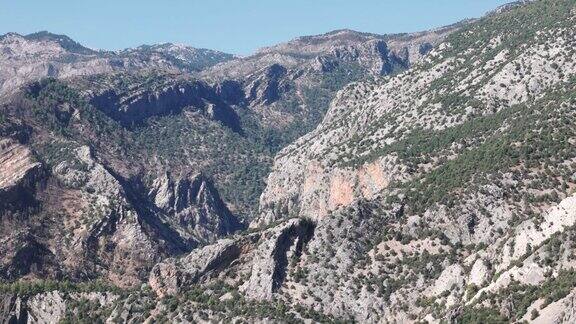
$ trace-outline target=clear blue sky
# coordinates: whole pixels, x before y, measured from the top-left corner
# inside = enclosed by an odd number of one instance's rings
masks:
[[[418,31],[446,25],[466,18],[479,17],[487,11],[512,0],[162,0],[0,0],[0,35],[10,31],[25,34],[43,30],[66,35],[89,47],[114,50],[146,44],[169,42],[182,43],[197,47],[209,48],[242,55],[249,54],[258,48],[289,40],[298,36],[319,34],[333,30],[346,28],[379,34]]]

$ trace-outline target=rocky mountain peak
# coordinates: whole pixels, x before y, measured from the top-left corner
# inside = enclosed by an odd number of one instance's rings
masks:
[[[135,73],[157,69],[185,73],[196,72],[219,63],[233,59],[233,55],[216,51],[169,44],[146,46],[116,52],[106,51],[96,51],[85,47],[66,36],[54,34],[44,31],[24,36],[12,33],[0,37],[0,96],[10,93],[27,83],[47,77],[68,78],[78,76],[105,74],[114,72]]]
[[[346,29],[329,32],[324,34],[309,36],[302,36],[288,42],[273,46],[264,48],[259,50],[255,55],[263,55],[273,53],[278,53],[286,55],[302,56],[305,55],[319,55],[326,54],[336,47],[340,47],[351,46],[371,40],[384,38],[384,36],[373,34],[359,32],[347,29]]]

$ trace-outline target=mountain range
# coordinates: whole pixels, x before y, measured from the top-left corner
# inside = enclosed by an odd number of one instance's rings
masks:
[[[89,49],[65,36],[42,32],[23,36],[12,33],[0,36],[0,282],[0,320],[7,323],[100,322],[114,323],[167,322],[233,322],[492,323],[511,322],[572,323],[575,319],[576,281],[575,244],[576,204],[576,128],[574,124],[576,57],[576,3],[572,0],[515,1],[481,17],[434,30],[408,34],[380,35],[344,30],[304,37],[263,49],[247,57],[173,44],[150,45],[114,52]]]

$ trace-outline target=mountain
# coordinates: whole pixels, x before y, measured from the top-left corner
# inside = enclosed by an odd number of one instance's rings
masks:
[[[316,129],[279,152],[260,202],[261,216],[252,223],[255,229],[296,217],[312,219],[316,226],[305,254],[283,270],[288,273],[273,296],[291,305],[303,305],[338,318],[352,317],[361,322],[396,321],[512,322],[526,320],[546,322],[573,322],[574,274],[571,249],[575,216],[573,189],[575,152],[571,144],[575,136],[573,123],[575,74],[574,25],[576,11],[574,1],[537,1],[492,14],[453,33],[421,62],[406,72],[372,82],[353,83],[339,92],[322,122]]]
[[[10,38],[22,38],[29,42],[48,43],[53,44],[70,53],[76,54],[85,55],[97,54],[97,51],[87,48],[65,35],[52,34],[46,31],[40,31],[42,32],[33,33],[28,35],[22,36],[14,33],[10,33],[1,37],[6,40]]]
[[[275,152],[319,122],[336,92],[349,81],[402,71],[423,57],[430,48],[458,27],[409,35],[380,36],[347,31],[307,37],[261,51],[247,58],[236,58],[217,52],[167,44],[140,47],[115,53],[91,50],[64,36],[42,32],[25,36],[6,34],[0,41],[4,47],[0,72],[6,78],[0,123],[2,145],[2,216],[4,245],[0,259],[0,277],[10,281],[26,278],[75,281],[104,280],[119,287],[130,288],[146,282],[153,265],[168,257],[180,256],[245,228],[258,212],[258,201]],[[307,55],[298,57],[293,53],[299,46]],[[239,67],[243,73],[228,72]]]
[[[124,71],[135,71],[145,69],[166,69],[190,71],[196,71],[233,58],[233,55],[211,50],[197,49],[180,45],[166,44],[154,46],[143,46],[118,52],[100,51],[93,50],[85,47],[66,36],[53,34],[45,31],[23,36],[15,33],[10,33],[0,36],[0,96],[13,92],[21,85],[47,77],[54,77],[63,78],[75,76],[91,75]]]
[[[234,55],[213,50],[205,49],[199,49],[180,44],[165,43],[154,45],[143,45],[133,49],[127,49],[119,52],[119,56],[124,57],[136,57],[143,61],[156,62],[167,62],[177,68],[186,71],[199,71],[223,62],[229,61],[235,58]]]
[[[33,81],[6,95],[0,108],[0,279],[0,318],[8,322],[241,322],[311,322],[502,323],[509,322],[572,323],[576,317],[573,306],[576,294],[575,242],[576,132],[573,121],[576,102],[576,3],[572,0],[542,0],[517,3],[500,8],[483,17],[430,32],[382,36],[345,30],[301,38],[195,71],[160,67],[63,76]],[[66,47],[82,51],[60,36]]]
[[[20,51],[13,50],[3,58],[8,64],[16,61],[23,65],[20,70],[35,70],[38,64],[51,67],[60,66],[52,75],[58,79],[58,83],[32,85],[33,92],[63,90],[57,96],[75,95],[118,123],[119,129],[108,139],[117,144],[118,151],[107,153],[111,146],[95,138],[83,144],[92,146],[98,154],[112,156],[118,173],[127,178],[140,177],[140,173],[154,173],[156,178],[167,170],[200,171],[214,178],[216,187],[232,210],[242,218],[249,218],[257,211],[257,203],[273,156],[278,150],[315,127],[320,121],[336,91],[349,82],[375,75],[395,73],[406,68],[457,27],[453,26],[434,31],[407,35],[380,36],[349,31],[340,31],[324,35],[306,37],[262,51],[246,58],[230,58],[220,53],[166,44],[140,47],[115,53],[89,51],[64,36],[40,33],[24,37],[13,34],[4,36],[3,42],[13,47],[13,43],[25,43]],[[185,67],[207,61],[213,62],[231,59],[198,72]],[[43,71],[20,78],[12,78],[6,83],[15,85],[42,77]],[[67,107],[66,127],[75,120],[70,116],[81,108]],[[73,56],[73,66],[60,65],[60,56]],[[307,57],[288,53],[298,47],[306,48]],[[40,55],[36,51],[49,51],[41,62],[26,57]],[[13,69],[0,69],[0,73],[11,74]],[[77,64],[91,65],[91,69],[85,70]],[[120,60],[125,63],[108,65],[115,60]],[[189,136],[181,135],[184,129]]]
[[[225,82],[230,88],[234,85],[233,95],[252,110],[261,125],[266,129],[276,149],[280,149],[311,130],[320,122],[335,92],[348,83],[371,77],[394,74],[404,70],[427,54],[432,47],[440,43],[445,37],[466,23],[462,22],[455,25],[421,33],[394,35],[379,35],[363,33],[350,30],[341,30],[321,35],[301,37],[285,43],[262,49],[253,55],[215,65],[200,72],[200,78],[217,82]]]

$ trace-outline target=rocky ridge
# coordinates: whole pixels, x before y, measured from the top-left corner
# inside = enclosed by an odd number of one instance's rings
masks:
[[[288,42],[259,50],[256,54],[250,56],[219,64],[200,72],[200,77],[215,82],[226,80],[233,80],[244,94],[244,101],[252,108],[267,127],[289,126],[299,120],[316,120],[318,113],[314,101],[318,101],[317,96],[328,101],[333,97],[329,94],[323,94],[326,90],[333,92],[348,82],[354,81],[370,76],[389,75],[408,68],[412,64],[418,61],[447,36],[465,23],[455,25],[421,33],[392,35],[379,35],[363,33],[350,30],[341,30],[321,35],[301,37]]]
[[[221,62],[232,59],[233,55],[209,50],[199,49],[173,44],[165,44],[154,46],[143,46],[138,48],[115,52],[93,50],[83,46],[64,35],[57,35],[46,32],[40,32],[24,36],[14,33],[10,33],[0,36],[0,95],[5,96],[18,89],[21,85],[47,77],[57,77],[61,78],[126,71],[135,71],[145,69],[166,69],[176,71],[196,71]]]

